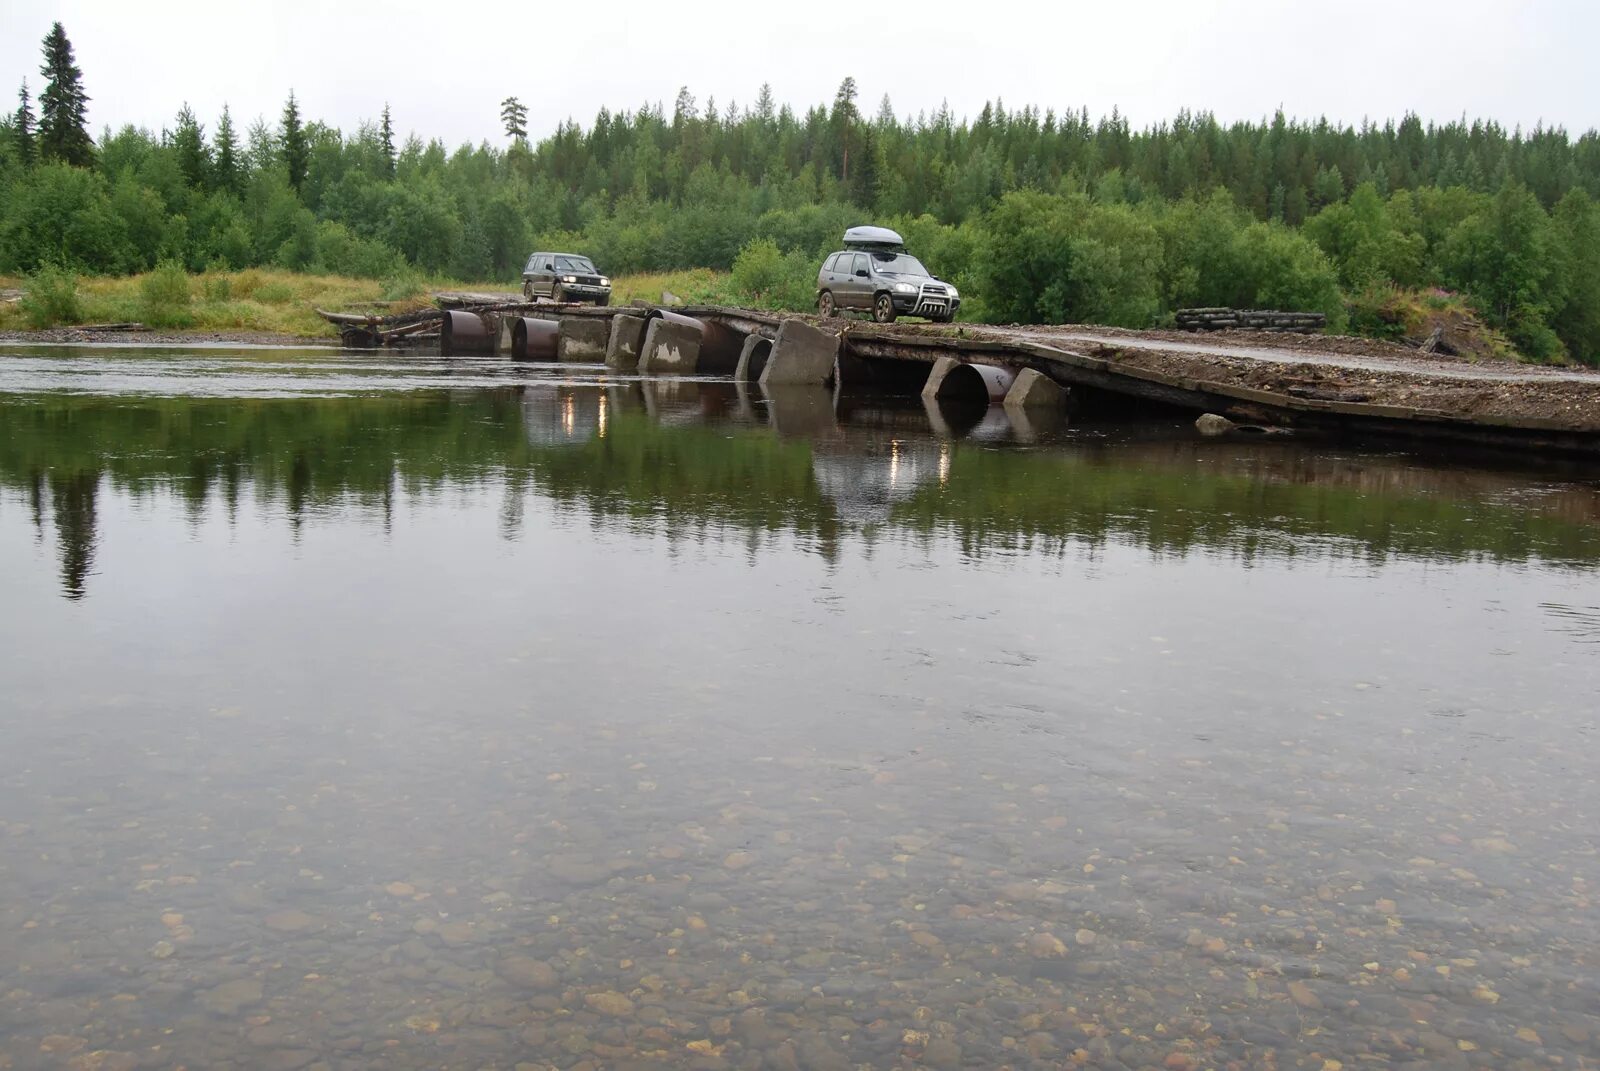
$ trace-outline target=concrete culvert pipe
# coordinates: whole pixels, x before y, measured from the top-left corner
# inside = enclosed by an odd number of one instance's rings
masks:
[[[552,362],[557,361],[560,327],[557,321],[529,317],[518,317],[512,326],[512,357],[516,360]]]
[[[1010,369],[986,365],[961,363],[946,359],[935,364],[924,392],[924,396],[943,401],[978,403],[989,405],[1002,403],[1015,381],[1016,373]]]
[[[469,353],[494,353],[497,333],[485,318],[476,313],[455,310],[445,311],[441,326],[441,353],[446,356]]]
[[[772,351],[773,341],[757,335],[751,335],[744,344],[736,372],[736,378],[742,382],[758,382]]]

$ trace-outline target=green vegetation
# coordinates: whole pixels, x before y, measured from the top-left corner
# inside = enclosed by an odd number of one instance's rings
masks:
[[[186,104],[168,131],[107,130],[88,156],[71,147],[86,101],[64,31],[47,38],[45,112],[34,132],[25,82],[18,112],[0,121],[0,272],[29,273],[47,265],[90,275],[142,273],[169,259],[196,273],[265,268],[385,280],[412,274],[513,283],[533,247],[566,247],[589,253],[612,275],[703,269],[733,273],[733,292],[776,307],[809,307],[816,264],[848,225],[871,221],[899,228],[929,266],[962,288],[967,319],[1097,321],[1129,326],[1159,325],[1183,305],[1264,306],[1327,311],[1334,324],[1366,329],[1379,294],[1445,291],[1530,358],[1600,361],[1600,135],[1549,128],[1510,132],[1488,120],[1425,126],[1418,118],[1353,127],[1285,118],[1225,125],[1200,111],[1135,132],[1123,117],[989,105],[971,122],[947,113],[899,118],[886,98],[871,118],[857,109],[855,82],[847,79],[831,104],[796,113],[762,90],[753,107],[700,105],[685,88],[671,110],[600,111],[588,128],[567,122],[536,144],[526,138],[526,113],[514,96],[501,103],[510,145],[450,148],[412,136],[397,146],[389,112],[349,133],[303,117],[292,92],[276,127],[257,122],[241,140],[225,107],[211,136]]]

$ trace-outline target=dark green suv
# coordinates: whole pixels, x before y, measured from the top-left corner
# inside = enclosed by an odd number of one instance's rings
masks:
[[[597,305],[608,305],[611,293],[610,279],[600,274],[590,258],[570,253],[537,252],[529,258],[523,273],[523,293],[531,301],[546,297],[558,303],[577,302],[592,302]]]
[[[934,277],[917,259],[904,251],[902,238],[890,229],[874,227],[855,227],[845,232],[846,249],[828,256],[820,270],[817,285],[817,309],[824,318],[834,316],[841,310],[868,311],[877,323],[890,323],[900,315],[915,315],[941,323],[952,322],[961,304],[957,288]]]

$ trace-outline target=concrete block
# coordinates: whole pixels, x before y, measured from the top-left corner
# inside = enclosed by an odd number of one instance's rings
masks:
[[[638,365],[640,350],[649,321],[642,315],[620,314],[612,318],[605,358],[605,363],[608,367],[622,371],[634,371]]]
[[[758,380],[763,390],[780,384],[827,385],[833,378],[835,365],[840,349],[839,334],[817,328],[801,320],[785,320],[781,325],[765,367]]]
[[[1030,368],[1019,371],[1012,385],[1004,398],[1003,405],[1009,411],[1061,409],[1067,400],[1067,390],[1039,371]]]
[[[921,396],[924,402],[932,402],[939,398],[941,390],[951,372],[962,366],[962,362],[953,357],[945,356],[937,359],[930,370],[927,379],[921,392]]]
[[[660,318],[651,318],[640,348],[638,372],[650,374],[693,374],[697,368],[702,333],[693,327]]]
[[[560,320],[560,332],[557,347],[557,360],[563,362],[586,363],[603,363],[606,357],[609,335],[609,325],[605,319],[568,317]]]

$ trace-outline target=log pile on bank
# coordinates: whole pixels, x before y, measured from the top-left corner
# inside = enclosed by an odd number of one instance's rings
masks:
[[[1239,310],[1228,308],[1193,308],[1178,310],[1175,315],[1175,327],[1188,331],[1208,331],[1238,329],[1250,329],[1276,332],[1311,333],[1323,330],[1326,325],[1326,317],[1324,313],[1291,312],[1272,310]]]

